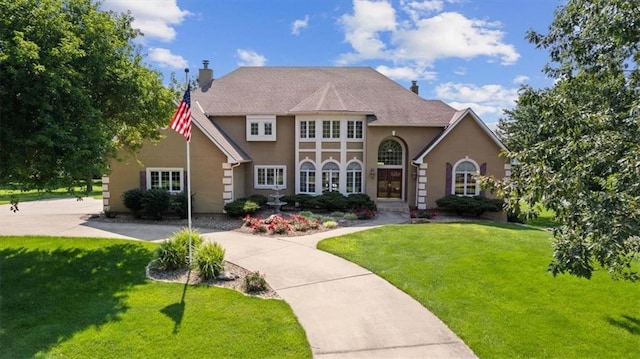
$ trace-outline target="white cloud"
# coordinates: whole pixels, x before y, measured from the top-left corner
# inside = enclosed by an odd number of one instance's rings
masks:
[[[414,63],[420,66],[432,66],[436,60],[447,58],[458,58],[469,59],[481,56],[489,57],[489,61],[499,60],[504,66],[515,63],[520,57],[514,46],[503,41],[504,33],[501,29],[502,23],[468,18],[458,12],[445,12],[429,17],[429,12],[443,10],[443,1],[430,1],[416,2],[402,1],[400,5],[409,18],[398,23],[396,12],[389,0],[378,1],[368,0],[353,0],[353,13],[342,15],[341,20],[345,34],[345,39],[352,47],[354,52],[340,55],[338,63],[344,65],[363,60],[387,60],[396,63]]]
[[[177,0],[153,0],[139,1],[117,0],[105,0],[100,7],[105,10],[111,10],[117,12],[125,12],[130,11],[134,19],[131,27],[139,29],[143,32],[144,36],[162,41],[169,42],[175,39],[176,33],[174,26],[181,24],[186,16],[191,15],[189,11],[180,9],[177,4]]]
[[[478,86],[473,84],[455,83],[448,82],[437,86],[435,90],[437,97],[441,99],[456,109],[461,110],[470,107],[481,117],[484,115],[494,118],[502,114],[504,108],[513,108],[518,95],[518,88],[506,88],[501,85],[493,84]]]
[[[435,0],[413,1],[401,0],[400,5],[403,11],[408,14],[412,21],[417,21],[421,17],[433,12],[439,12],[443,10],[444,6],[444,0]]]
[[[162,67],[166,67],[174,69],[182,69],[188,67],[187,61],[181,56],[173,54],[170,50],[162,48],[155,48],[153,47],[149,49],[149,58],[153,61],[157,63]]]
[[[304,19],[299,19],[295,20],[292,24],[292,34],[295,35],[299,35],[301,29],[307,28],[308,26],[309,19],[309,15],[305,15]]]
[[[424,69],[420,69],[408,67],[393,67],[393,68],[383,65],[376,67],[376,70],[386,76],[395,80],[432,80],[436,78],[436,72],[431,71],[427,71]]]
[[[353,15],[346,14],[341,17],[340,21],[344,28],[346,41],[351,45],[357,53],[345,54],[338,62],[344,64],[362,59],[385,58],[385,44],[380,38],[381,33],[387,31],[391,32],[396,30],[395,10],[390,3],[385,1],[353,0],[354,10]]]
[[[464,67],[458,67],[452,72],[457,75],[466,75],[467,71],[468,70]]]
[[[528,76],[522,75],[518,75],[513,79],[513,83],[516,84],[521,84],[526,82],[530,79]]]
[[[241,49],[237,49],[237,56],[239,57],[238,66],[264,66],[267,60],[264,56],[255,52],[251,50]]]

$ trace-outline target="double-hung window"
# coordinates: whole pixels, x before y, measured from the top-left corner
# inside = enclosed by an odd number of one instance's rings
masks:
[[[246,141],[276,141],[276,115],[246,115]]]
[[[362,168],[360,164],[356,162],[352,162],[347,166],[346,179],[347,182],[346,185],[347,186],[346,191],[348,193],[362,193]]]
[[[304,121],[300,121],[299,134],[301,139],[315,139],[316,135],[316,121],[312,120],[302,120]]]
[[[347,138],[352,139],[362,139],[363,137],[363,121],[353,121],[349,120],[351,121],[347,121]]]
[[[184,172],[182,168],[147,168],[146,174],[147,178],[147,189],[163,189],[173,193],[179,192],[183,191],[183,174]]]
[[[322,123],[322,138],[325,139],[339,139],[340,137],[340,121],[338,120],[323,120]]]
[[[276,188],[281,189],[285,189],[286,166],[255,166],[255,176],[254,187],[258,189],[271,189]]]
[[[454,194],[461,196],[474,196],[479,194],[479,188],[476,177],[478,170],[473,162],[467,161],[463,161],[458,163],[454,169],[454,176],[455,174],[454,183]]]
[[[316,178],[316,173],[315,166],[310,162],[304,162],[300,167],[300,178],[299,193],[309,193],[311,194],[316,192],[316,186],[315,188]]]

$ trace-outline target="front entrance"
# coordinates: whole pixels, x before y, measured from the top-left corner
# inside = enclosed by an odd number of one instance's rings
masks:
[[[402,199],[402,169],[396,168],[390,169],[382,168],[377,169],[377,177],[378,181],[377,190],[377,198]]]

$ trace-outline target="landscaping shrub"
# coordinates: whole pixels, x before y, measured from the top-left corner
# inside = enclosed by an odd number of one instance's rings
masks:
[[[368,209],[362,209],[360,210],[354,210],[353,214],[354,213],[356,215],[357,219],[364,220],[366,220],[374,218],[376,214],[376,212],[372,210]]]
[[[312,195],[306,194],[299,194],[295,195],[288,195],[281,198],[281,201],[286,202],[290,205],[293,205],[303,210],[309,208],[310,208],[310,201],[314,198]]]
[[[335,221],[333,220],[328,220],[322,223],[322,225],[328,229],[332,229],[337,227],[338,225],[339,224]]]
[[[344,219],[349,220],[355,220],[359,217],[354,213],[350,212],[351,213],[347,213],[344,215]]]
[[[155,261],[159,268],[166,270],[175,270],[187,267],[189,250],[188,246],[189,238],[189,232],[188,228],[185,228],[173,234],[171,238],[165,241],[159,246],[155,252]],[[192,231],[191,236],[192,248],[194,249],[199,247],[202,243],[203,239],[200,233],[196,231]]]
[[[439,208],[453,211],[459,215],[469,214],[475,216],[481,216],[485,211],[498,212],[502,210],[504,203],[502,199],[490,199],[485,197],[477,196],[472,197],[464,196],[449,195],[435,201]]]
[[[221,245],[216,242],[209,242],[199,247],[196,253],[194,261],[197,268],[201,276],[205,279],[212,279],[218,276],[224,269],[224,264],[225,250]]]
[[[337,211],[346,211],[349,207],[349,202],[346,197],[339,192],[327,192],[329,191],[323,193],[323,194],[313,198],[309,202],[310,205],[317,208],[324,209],[330,212]]]
[[[268,201],[268,199],[266,196],[259,194],[253,194],[247,198],[247,200],[252,201],[256,203],[260,206],[264,206]]]
[[[171,238],[172,239],[177,241],[186,248],[188,249],[189,235],[189,229],[186,227],[174,233]],[[192,248],[195,249],[199,247],[203,243],[204,239],[200,232],[196,230],[191,230],[191,238]]]
[[[170,211],[178,215],[180,219],[184,219],[188,217],[188,196],[186,192],[178,192],[180,193],[171,194],[170,203]],[[194,200],[194,194],[191,194],[191,207],[193,210]]]
[[[335,211],[331,213],[330,212],[330,217],[337,218],[339,218],[343,217],[345,213],[340,211]]]
[[[163,214],[169,210],[171,205],[170,202],[171,198],[169,192],[163,189],[150,189],[143,192],[142,198],[141,200],[144,213],[158,220],[162,219]]]
[[[243,217],[248,214],[252,214],[261,208],[257,203],[246,198],[242,198],[226,204],[224,208],[228,215],[232,217]]]
[[[347,198],[348,202],[348,206],[352,209],[357,210],[361,210],[368,209],[366,210],[376,211],[377,209],[375,202],[366,194],[362,193],[356,193],[350,194]]]
[[[260,272],[252,272],[247,274],[245,278],[245,290],[248,292],[258,292],[263,291],[267,289],[267,285],[266,281],[264,277]]]
[[[135,218],[141,218],[143,211],[143,206],[142,199],[145,191],[139,188],[135,188],[130,190],[126,191],[122,194],[123,203],[126,208],[130,210]]]

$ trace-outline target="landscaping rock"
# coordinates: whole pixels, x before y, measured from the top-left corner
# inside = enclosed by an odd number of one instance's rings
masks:
[[[231,281],[235,280],[239,278],[239,275],[229,272],[221,272],[216,278],[217,280],[226,281]]]

